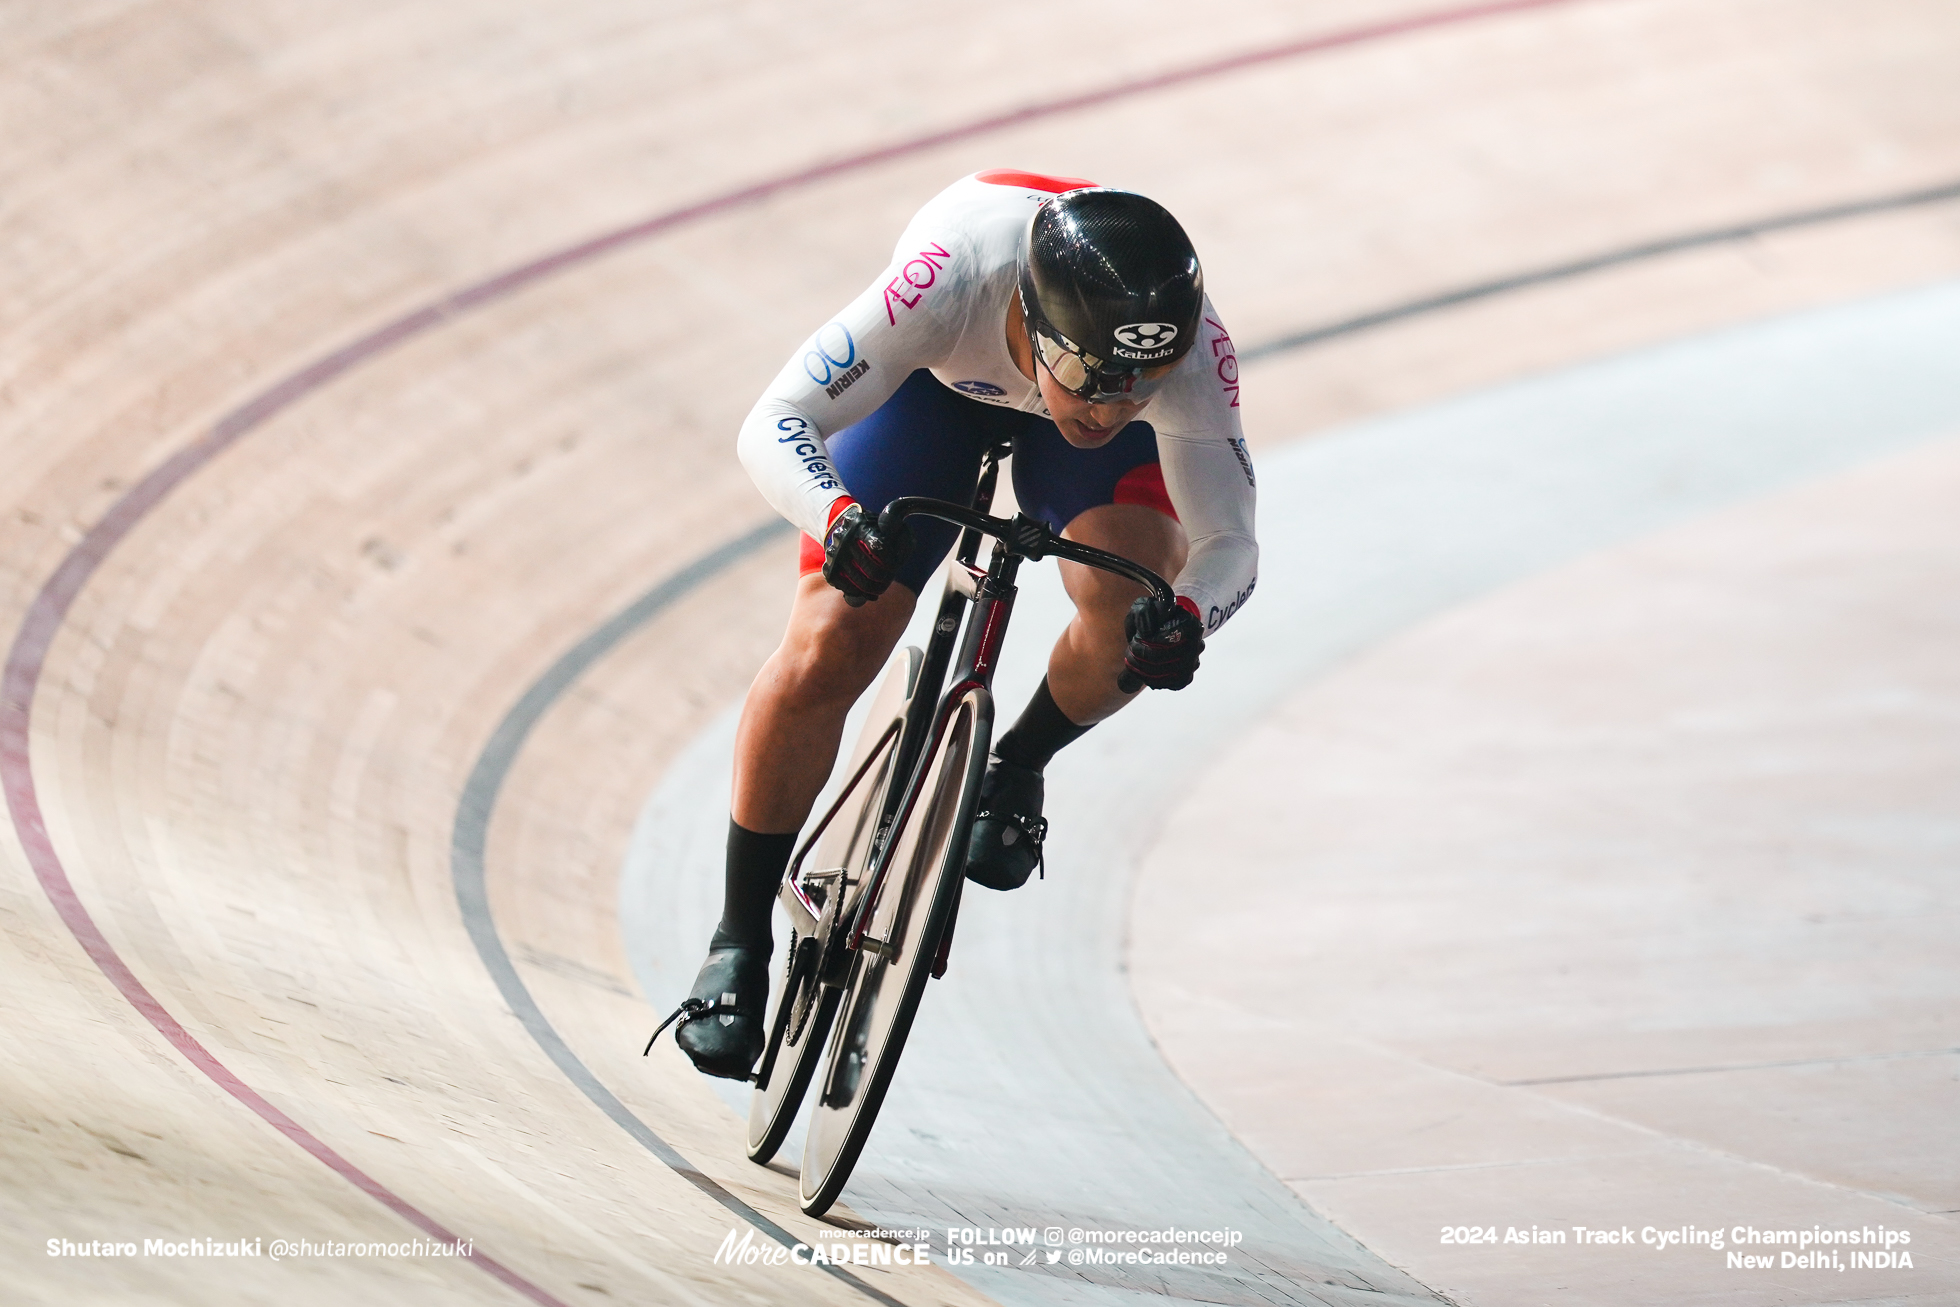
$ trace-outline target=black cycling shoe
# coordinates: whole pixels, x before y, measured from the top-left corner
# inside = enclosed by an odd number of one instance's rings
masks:
[[[965,878],[986,887],[1003,891],[1019,888],[1042,861],[1042,846],[1047,833],[1047,822],[1041,817],[1044,795],[1044,779],[1040,772],[994,758],[985,777],[969,841]]]
[[[748,1079],[766,1043],[764,1021],[768,995],[769,948],[765,946],[727,946],[711,950],[698,973],[687,1006],[701,1005],[681,1015],[675,1039],[702,1073],[723,1078]]]

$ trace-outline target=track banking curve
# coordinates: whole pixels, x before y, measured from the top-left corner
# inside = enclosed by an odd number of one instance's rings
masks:
[[[1045,101],[788,174],[669,211],[534,259],[412,310],[272,384],[220,418],[207,432],[147,473],[119,498],[65,555],[36,591],[10,646],[0,687],[0,776],[14,827],[38,883],[70,933],[99,970],[158,1033],[202,1074],[322,1164],[429,1236],[453,1243],[454,1234],[371,1177],[229,1070],[156,999],[110,942],[83,903],[47,830],[34,778],[31,729],[33,705],[50,648],[79,595],[105,561],[141,522],[181,485],[276,415],[371,360],[474,309],[648,238],[789,190],[1016,125],[1287,59],[1482,19],[1575,4],[1581,0],[1505,0],[1428,12],[1283,43],[1061,99]],[[469,1259],[486,1273],[533,1302],[556,1305],[560,1300],[487,1255]]]
[[[1572,563],[1940,438],[1960,421],[1960,386],[1943,363],[1960,334],[1960,281],[1766,320],[1564,369],[1330,432],[1277,450],[1258,465],[1275,592],[1287,602],[1247,608],[1211,687],[1110,721],[1049,775],[1050,811],[1063,817],[1051,862],[1058,870],[1031,902],[987,896],[920,1028],[849,1199],[862,1218],[889,1224],[1031,1226],[1095,1202],[1104,1219],[1152,1230],[1193,1209],[1246,1229],[1248,1262],[1275,1244],[1259,1235],[1258,1194],[1287,1199],[1292,1176],[1401,1166],[1368,1150],[1425,1136],[1443,1110],[1390,1118],[1325,1053],[1321,1026],[1391,980],[1344,956],[1313,989],[1267,983],[1282,958],[1322,953],[1297,941],[1336,934],[1349,915],[1318,902],[1279,916],[1235,899],[1229,912],[1213,903],[1203,874],[1257,858],[1218,845],[1288,848],[1288,811],[1248,820],[1235,797],[1262,783],[1285,798],[1282,767],[1230,768],[1219,759],[1265,725],[1278,703],[1367,660],[1403,634]],[[719,845],[736,716],[732,705],[665,774],[648,798],[622,873],[620,922],[643,993],[668,1004],[686,989],[695,950],[719,912]],[[1409,1216],[1362,1228],[1344,1203],[1293,1185],[1310,1210],[1435,1290],[1455,1296],[1462,1284],[1423,1262],[1436,1230]],[[961,1269],[978,1289],[1016,1303],[1080,1302],[1138,1287],[1115,1280],[1037,1286],[1024,1270]],[[1025,575],[1015,614],[1030,631],[1059,629],[1071,610],[1054,573]],[[1040,641],[1029,641],[1001,665],[1000,698],[1016,703],[1041,672]],[[1222,1279],[1178,1286],[1197,1301],[1254,1301]],[[1158,1019],[1167,1006],[1208,1039],[1193,1058],[1186,1028],[1167,1040]],[[1248,1131],[1244,1104],[1262,1095],[1276,1124]],[[1202,818],[1174,816],[1201,784],[1215,796]],[[1350,869],[1331,858],[1299,870],[1338,885]],[[1353,1166],[1304,1165],[1335,1139]],[[1260,995],[1214,999],[1193,974]],[[1516,906],[1502,883],[1478,882],[1503,912]],[[1219,922],[1204,937],[1179,934],[1183,921]],[[1477,1108],[1467,1107],[1462,1129],[1482,1140]],[[1291,745],[1298,754],[1339,747],[1332,739]],[[1231,1124],[1231,1139],[1207,1137],[1213,1117]],[[1307,1036],[1272,1018],[1293,1008]],[[1433,1176],[1404,1176],[1406,1200]],[[1575,1302],[1659,1301],[1579,1295]]]
[[[677,1154],[624,1106],[572,1052],[531,998],[506,953],[489,910],[483,857],[498,789],[534,725],[588,668],[695,588],[708,583],[764,545],[789,533],[787,524],[773,518],[748,533],[697,558],[582,639],[533,682],[501,722],[473,766],[452,833],[452,864],[463,915],[485,964],[535,1040],[594,1104],[674,1169],[722,1203],[737,1203]],[[1745,240],[1762,233],[1837,221],[1960,198],[1960,183],[1764,218],[1736,226],[1673,236],[1356,316],[1247,348],[1241,356],[1253,362],[1492,296],[1712,244]],[[774,1224],[756,1216],[752,1222],[771,1238],[788,1239]]]
[[[790,533],[788,524],[773,518],[753,530],[695,559],[580,640],[531,684],[500,723],[474,765],[453,828],[452,863],[462,912],[484,962],[536,1041],[597,1107],[676,1171],[734,1211],[741,1205],[659,1139],[579,1060],[531,998],[505,950],[490,914],[484,854],[498,790],[533,727],[593,664],[697,588],[710,583],[763,546]],[[1248,347],[1241,357],[1254,362],[1478,300],[1698,248],[1752,239],[1756,236],[1960,199],[1960,182],[1763,217],[1743,224],[1677,234],[1362,314]],[[787,1244],[790,1237],[764,1218],[753,1217],[758,1230]]]
[[[533,727],[587,668],[699,586],[706,585],[768,543],[789,534],[788,525],[773,518],[747,534],[702,555],[588,634],[533,682],[501,722],[472,769],[471,780],[458,807],[452,842],[452,861],[462,912],[487,967],[538,1043],[588,1098],[650,1150],[719,1202],[736,1203],[691,1165],[670,1160],[673,1150],[629,1111],[575,1055],[531,998],[506,953],[488,909],[484,854],[498,790]],[[1831,222],[1960,198],[1960,183],[1763,218],[1750,223],[1665,238],[1362,315],[1249,348],[1243,357],[1257,359],[1311,346],[1478,299],[1711,244],[1745,240],[1762,233]],[[757,1228],[773,1238],[788,1239],[774,1224],[756,1217]]]

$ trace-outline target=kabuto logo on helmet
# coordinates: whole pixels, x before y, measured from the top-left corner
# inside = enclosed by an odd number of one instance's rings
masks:
[[[1113,335],[1119,346],[1114,352],[1120,357],[1131,359],[1146,359],[1160,357],[1170,352],[1171,344],[1178,334],[1178,327],[1169,323],[1156,322],[1126,324],[1115,329]]]
[[[1131,192],[1087,187],[1057,195],[1032,213],[1018,269],[1020,298],[1030,338],[1061,388],[1083,398],[1124,396],[1135,402],[1165,379],[1139,375],[1154,366],[1176,364],[1196,342],[1204,296],[1202,271],[1186,232],[1160,204]]]

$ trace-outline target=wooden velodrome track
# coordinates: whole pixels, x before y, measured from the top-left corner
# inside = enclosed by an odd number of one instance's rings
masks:
[[[1960,268],[1960,10],[1950,5],[1591,0],[1443,8],[1357,1],[1244,7],[1202,22],[1183,7],[1006,5],[979,27],[967,11],[702,9],[661,13],[611,3],[298,7],[89,3],[8,13],[0,154],[0,401],[7,662],[0,753],[12,823],[4,849],[4,1279],[10,1302],[979,1301],[943,1268],[732,1272],[709,1261],[726,1230],[751,1216],[805,1239],[831,1231],[798,1215],[789,1178],[747,1165],[723,1105],[674,1059],[637,1058],[650,1015],[623,958],[613,881],[638,806],[688,740],[740,694],[779,633],[790,554],[772,542],[593,663],[513,752],[489,813],[482,882],[511,973],[620,1110],[609,1120],[515,1015],[457,903],[450,841],[474,769],[527,686],[637,598],[768,519],[732,454],[734,425],[790,347],[869,278],[915,205],[957,174],[1002,163],[1110,179],[1159,196],[1190,226],[1248,364],[1247,427],[1260,447],[1494,381],[1710,327],[1953,276]],[[447,1232],[475,1240],[461,1259],[49,1257],[48,1239],[403,1239]],[[621,1116],[656,1134],[666,1156],[621,1132]],[[1410,306],[1366,331],[1316,331]]]

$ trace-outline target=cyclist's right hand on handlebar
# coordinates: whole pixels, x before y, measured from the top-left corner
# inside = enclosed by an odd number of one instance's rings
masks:
[[[1187,598],[1168,604],[1150,595],[1137,599],[1126,616],[1125,633],[1128,638],[1124,674],[1118,685],[1128,693],[1138,685],[1161,689],[1180,690],[1190,684],[1204,648],[1203,630],[1195,606]]]
[[[877,519],[867,515],[860,504],[853,503],[835,518],[825,540],[825,559],[821,573],[829,584],[843,593],[849,605],[855,607],[883,595],[912,549],[912,532],[901,522],[893,533],[881,531]]]

